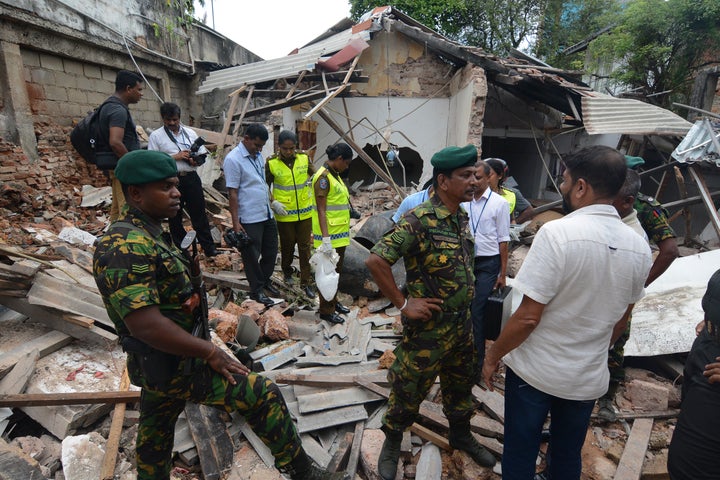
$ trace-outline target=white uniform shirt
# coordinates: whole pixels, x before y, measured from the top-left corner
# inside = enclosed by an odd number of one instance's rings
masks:
[[[162,151],[172,156],[183,150],[189,150],[191,146],[198,136],[193,130],[180,125],[178,134],[171,133],[177,142],[173,142],[166,132],[166,128],[162,127],[155,130],[150,134],[148,142],[148,150]],[[187,162],[183,160],[177,160],[177,164],[178,172],[187,172],[194,171],[198,168],[192,166]],[[206,154],[207,151],[203,145],[198,151],[199,154]]]
[[[563,218],[545,224],[536,235],[529,252],[515,280],[515,286],[525,295],[545,306],[540,322],[524,342],[505,357],[505,362],[520,377],[535,388],[551,395],[570,400],[590,400],[599,398],[607,391],[609,379],[607,364],[607,354],[614,326],[630,304],[636,303],[644,294],[644,286],[652,261],[649,245],[629,227],[623,224],[612,205],[592,205],[579,209]]]
[[[499,254],[499,243],[510,241],[509,229],[510,221],[509,204],[503,197],[493,192],[489,187],[480,197],[469,202],[463,202],[461,205],[469,215],[469,226],[475,240],[475,256],[490,256]]]

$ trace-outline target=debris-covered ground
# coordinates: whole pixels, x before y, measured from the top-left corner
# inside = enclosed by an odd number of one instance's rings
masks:
[[[106,226],[107,208],[98,189],[85,189],[85,198],[97,195],[98,204],[81,207],[81,191],[73,185],[40,194],[20,185],[0,185],[0,303],[5,306],[0,318],[0,391],[15,402],[12,409],[0,409],[0,479],[44,478],[78,480],[103,478],[132,479],[137,418],[137,390],[124,380],[124,356],[117,343],[91,276],[92,236],[100,234]],[[356,473],[356,478],[377,479],[377,459],[384,436],[379,429],[387,395],[386,370],[393,358],[392,349],[400,337],[399,312],[383,299],[367,294],[340,294],[341,302],[352,308],[344,325],[330,325],[315,316],[316,300],[305,299],[296,284],[286,284],[278,269],[273,279],[284,295],[270,309],[244,298],[247,287],[239,254],[223,245],[218,256],[204,262],[205,280],[209,290],[214,342],[238,353],[250,344],[253,367],[279,383],[307,450],[319,465]],[[644,368],[628,368],[627,379],[615,398],[619,420],[608,424],[593,418],[583,452],[583,480],[613,479],[619,469],[637,473],[633,478],[667,478],[667,450],[678,411],[681,359],[673,356],[642,365],[664,374],[659,376]],[[187,410],[176,426],[174,479],[226,478],[236,480],[282,478],[272,466],[272,458],[241,418],[197,408]],[[466,454],[447,450],[447,422],[442,412],[440,388],[437,383],[420,410],[421,419],[406,436],[398,478],[500,479],[499,466],[492,470],[476,466]],[[493,393],[474,387],[478,410],[472,425],[479,441],[499,458],[502,453],[503,385],[501,381]],[[358,231],[375,215],[395,207],[399,198],[386,184],[355,191],[352,203],[363,215],[353,230]],[[516,246],[511,259],[510,274],[519,268],[528,246]],[[217,228],[227,223],[230,215],[221,206],[211,212]],[[197,432],[198,417],[206,427],[205,435]],[[209,192],[218,204],[222,197],[216,192]],[[362,284],[363,293],[374,286]],[[541,451],[538,469],[545,461]]]

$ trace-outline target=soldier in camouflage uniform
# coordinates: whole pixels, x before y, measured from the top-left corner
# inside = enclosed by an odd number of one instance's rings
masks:
[[[386,438],[378,461],[380,476],[386,480],[395,479],[403,433],[416,419],[420,405],[439,374],[441,383],[444,411],[450,423],[449,439],[451,447],[467,451],[478,464],[491,467],[495,462],[493,455],[478,444],[470,432],[470,421],[474,408],[471,389],[478,376],[470,315],[470,307],[474,292],[473,260],[474,256],[473,238],[468,228],[468,216],[458,205],[472,198],[475,185],[474,165],[477,158],[477,150],[472,144],[464,147],[447,147],[432,157],[434,188],[429,199],[404,215],[395,227],[374,246],[366,263],[381,291],[402,312],[403,340],[394,351],[396,358],[387,375],[391,388],[388,410],[382,422]],[[398,288],[393,279],[391,267],[400,258],[404,259],[407,276],[407,298]]]
[[[123,210],[124,218],[112,225],[96,246],[93,264],[94,276],[109,315],[127,353],[127,370],[132,383],[142,388],[136,452],[138,480],[169,480],[175,423],[187,401],[240,412],[274,455],[277,467],[295,479],[342,479],[343,473],[330,474],[317,468],[305,453],[278,387],[271,381],[255,373],[209,341],[191,335],[195,317],[180,307],[192,294],[189,263],[162,228],[161,221],[178,213],[180,202],[176,162],[164,152],[138,150],[125,155],[118,163],[114,173],[122,184],[128,205]]]
[[[669,224],[667,211],[652,197],[639,193],[635,197],[633,208],[637,213],[637,217],[650,242],[655,244],[659,250],[651,267],[645,286],[649,285],[665,271],[679,255],[675,232]],[[620,382],[625,380],[625,371],[623,367],[624,357],[624,347],[630,335],[631,319],[629,319],[625,330],[608,352],[608,365],[610,373],[610,382],[608,392],[598,400],[598,417],[607,421],[615,421],[617,417],[613,405],[614,399]],[[631,169],[645,163],[642,158],[626,156],[626,163]]]

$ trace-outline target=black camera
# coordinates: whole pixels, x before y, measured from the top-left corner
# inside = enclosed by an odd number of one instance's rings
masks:
[[[244,231],[236,232],[233,230],[229,230],[224,234],[224,238],[226,242],[229,246],[234,247],[239,250],[242,250],[248,247],[252,244],[252,239]]]
[[[355,209],[352,206],[350,209],[350,218],[353,219],[360,219],[361,217],[361,216],[360,212]]]
[[[200,166],[204,164],[206,160],[207,155],[206,153],[200,154],[198,152],[200,148],[208,142],[202,137],[198,137],[193,143],[190,147],[189,151],[190,157],[194,162],[196,166]]]

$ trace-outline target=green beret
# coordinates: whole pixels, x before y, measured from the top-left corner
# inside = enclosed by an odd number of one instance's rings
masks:
[[[645,163],[643,157],[625,155],[625,159],[627,168],[632,169],[633,169],[644,164]]]
[[[114,170],[114,174],[122,184],[131,185],[136,185],[149,183],[177,176],[177,165],[175,160],[168,154],[163,152],[151,150],[134,150],[121,157]]]
[[[431,159],[431,165],[435,168],[441,170],[450,170],[462,167],[470,166],[474,166],[478,157],[478,153],[476,148],[473,144],[469,144],[463,147],[459,147],[455,146],[447,147],[434,154]]]

